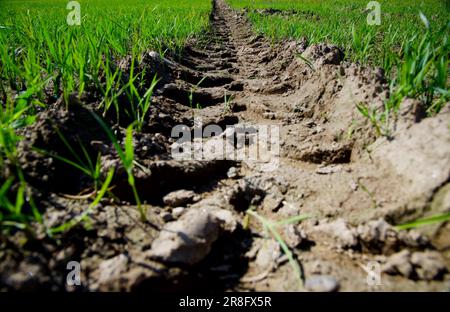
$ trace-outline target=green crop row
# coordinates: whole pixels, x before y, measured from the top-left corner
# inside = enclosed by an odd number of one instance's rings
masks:
[[[54,97],[64,94],[66,101],[70,92],[77,91],[81,92],[89,88],[96,88],[106,93],[102,85],[102,77],[114,72],[114,62],[127,55],[131,55],[137,58],[142,52],[150,49],[162,52],[167,50],[176,51],[180,49],[187,39],[200,32],[208,25],[208,17],[211,4],[204,0],[177,0],[175,6],[172,1],[164,0],[150,1],[138,0],[126,1],[110,0],[80,1],[81,25],[68,25],[67,16],[71,11],[66,8],[68,1],[54,0],[28,1],[14,0],[0,3],[0,75],[1,81],[0,90],[3,94],[1,99],[5,102],[8,91],[19,92],[31,90],[35,100],[45,101],[43,91],[50,87]],[[105,97],[114,97],[109,92]]]
[[[33,123],[37,112],[60,99],[61,105],[69,105],[72,92],[81,95],[85,90],[96,95],[99,103],[98,109],[104,113],[111,108],[115,108],[119,120],[119,97],[126,96],[128,120],[131,120],[123,150],[100,117],[96,117],[109,136],[128,174],[129,183],[133,190],[141,216],[145,217],[134,183],[132,173],[133,161],[132,132],[141,130],[151,102],[151,97],[158,78],[143,79],[146,68],[139,67],[145,51],[154,50],[162,54],[168,53],[177,54],[191,37],[201,34],[208,27],[211,2],[206,0],[132,0],[128,1],[114,0],[78,0],[73,7],[68,0],[13,0],[0,2],[0,229],[29,229],[32,222],[42,223],[41,211],[34,202],[32,193],[27,183],[26,172],[22,171],[18,159],[17,145],[21,138],[18,130]],[[39,151],[80,170],[93,180],[94,205],[107,193],[113,172],[102,182],[100,175],[99,160],[89,158],[83,145],[76,148],[83,153],[74,153],[75,148],[66,141],[62,133],[55,129],[69,152],[69,158],[54,154],[50,151]],[[81,220],[63,225],[49,234],[65,229]],[[126,59],[130,66],[125,70],[118,64]],[[77,20],[76,3],[79,3],[79,24]]]
[[[358,62],[364,65],[383,67],[391,83],[392,97],[386,105],[387,111],[397,110],[402,99],[407,96],[422,99],[431,114],[437,112],[450,100],[447,81],[449,76],[448,57],[450,50],[448,39],[450,28],[450,7],[448,1],[436,0],[419,1],[413,0],[396,1],[388,0],[379,0],[380,18],[378,23],[372,23],[372,12],[375,13],[375,7],[369,5],[369,0],[228,0],[231,6],[238,9],[246,9],[248,16],[256,31],[276,41],[284,39],[299,39],[305,37],[310,44],[324,42],[335,44],[343,48],[349,61]]]

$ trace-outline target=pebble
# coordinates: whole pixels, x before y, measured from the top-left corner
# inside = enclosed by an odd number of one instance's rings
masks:
[[[389,257],[383,267],[383,272],[393,275],[398,274],[410,279],[416,278],[420,280],[426,280],[428,281],[440,279],[447,270],[442,256],[436,251],[428,251],[411,253],[409,250],[405,249]]]
[[[382,271],[389,274],[393,275],[398,274],[408,278],[413,275],[413,267],[410,261],[411,253],[406,249],[392,255],[388,258],[387,263],[383,266]]]
[[[182,207],[177,207],[172,209],[172,214],[173,218],[178,219],[184,212],[186,208]]]
[[[172,192],[163,197],[163,202],[167,205],[174,207],[181,206],[192,202],[196,194],[192,191],[188,190],[178,190],[173,192]]]
[[[230,167],[227,173],[227,177],[231,179],[239,177],[238,176],[237,168],[235,167]]]
[[[345,220],[341,219],[336,220],[328,223],[324,223],[320,224],[314,228],[314,233],[317,239],[320,239],[323,234],[330,236],[334,238],[336,242],[336,247],[347,248],[356,246],[358,242],[356,236],[354,232],[348,225]]]
[[[173,220],[173,216],[169,212],[163,211],[160,214],[160,215],[164,222],[168,222]]]
[[[310,291],[315,292],[333,292],[338,290],[340,285],[339,284],[339,283],[334,277],[326,275],[313,275],[313,276],[306,278],[305,284],[305,288]]]
[[[123,254],[114,257],[110,259],[104,261],[100,263],[99,268],[99,275],[98,282],[100,285],[107,284],[111,282],[116,279],[119,279],[121,274],[125,271],[128,263],[128,257]]]
[[[416,271],[417,277],[422,280],[436,280],[441,278],[443,274],[447,271],[443,258],[439,252],[435,251],[427,251],[423,252],[416,252],[412,254],[411,258],[411,262],[414,266]]]
[[[274,192],[270,193],[264,197],[263,205],[264,209],[268,210],[269,211],[275,211],[281,204],[284,199],[284,198],[280,192],[278,191],[279,192]]]
[[[214,215],[213,211],[205,209],[194,209],[187,212],[178,220],[167,224],[160,233],[158,237],[153,241],[151,249],[148,254],[149,258],[165,263],[173,263],[189,265],[193,265],[201,261],[210,252],[212,245],[219,235],[221,225],[221,221]]]

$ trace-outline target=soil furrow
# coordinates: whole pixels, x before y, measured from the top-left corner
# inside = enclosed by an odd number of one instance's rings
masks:
[[[136,186],[146,209],[147,222],[140,221],[127,175],[111,143],[91,118],[89,112],[98,112],[98,104],[86,98],[74,98],[76,104],[67,111],[57,107],[39,114],[35,125],[26,131],[20,147],[20,159],[41,204],[46,207],[44,222],[50,227],[66,222],[88,209],[89,201],[62,195],[76,193],[93,186],[78,170],[36,152],[32,147],[51,149],[61,155],[70,155],[53,128],[58,127],[69,143],[85,142],[87,153],[94,158],[100,153],[103,177],[111,167],[117,169],[113,182],[116,201],[106,199],[90,211],[88,224],[75,226],[60,237],[60,244],[43,237],[24,239],[20,233],[4,239],[2,245],[15,247],[0,250],[0,289],[129,290],[204,290],[294,291],[298,290],[343,291],[442,290],[448,288],[448,225],[426,227],[420,230],[398,231],[392,226],[425,215],[427,211],[442,212],[449,209],[450,137],[447,127],[450,112],[443,112],[433,117],[423,118],[417,115],[418,101],[410,99],[396,121],[396,129],[389,139],[378,135],[368,120],[359,113],[357,105],[364,103],[381,108],[389,95],[389,87],[380,71],[347,62],[340,48],[329,44],[309,45],[306,40],[272,43],[253,31],[244,13],[232,9],[222,0],[214,0],[209,34],[188,44],[181,58],[162,57],[154,51],[146,54],[139,66],[162,78],[155,92],[147,121],[134,137]],[[306,220],[276,228],[302,269],[300,282],[279,244],[254,217],[249,217],[248,208],[272,222],[307,214]],[[82,269],[82,287],[67,286],[65,279],[67,261],[79,261]],[[116,114],[108,113],[104,116],[122,143],[129,120],[117,120]],[[368,284],[366,268],[371,262],[379,267],[380,283]],[[180,142],[173,130],[181,124],[188,135],[203,134],[199,139]],[[247,151],[243,158],[223,157],[227,146],[235,153]],[[189,159],[177,158],[174,150],[186,152]],[[120,109],[126,111],[128,103],[124,102]],[[254,150],[256,158],[246,157]],[[45,186],[40,182],[45,175]]]

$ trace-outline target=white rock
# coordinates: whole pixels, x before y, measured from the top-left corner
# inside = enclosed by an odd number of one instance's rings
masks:
[[[184,212],[186,208],[182,207],[177,207],[172,209],[172,216],[176,219],[178,219]]]
[[[305,288],[310,291],[315,292],[332,292],[338,290],[339,286],[340,286],[339,283],[334,277],[326,275],[314,275],[305,279]]]

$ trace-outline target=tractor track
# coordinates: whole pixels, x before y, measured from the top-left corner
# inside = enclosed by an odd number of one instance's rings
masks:
[[[113,192],[120,202],[105,200],[91,211],[89,227],[78,226],[63,234],[58,244],[44,236],[21,245],[21,233],[3,238],[0,253],[0,289],[38,289],[77,290],[64,282],[67,261],[81,261],[82,285],[78,290],[135,290],[181,291],[195,289],[200,291],[245,290],[257,291],[338,290],[348,291],[441,290],[448,288],[449,253],[445,249],[448,244],[449,225],[433,226],[419,232],[397,232],[392,226],[424,215],[428,211],[444,211],[449,193],[450,151],[449,134],[444,121],[449,120],[448,111],[424,120],[414,108],[419,104],[413,100],[398,120],[391,141],[377,136],[369,123],[356,109],[356,104],[365,103],[381,107],[388,96],[388,87],[382,72],[346,62],[340,48],[326,44],[309,45],[307,40],[272,43],[254,32],[244,13],[233,10],[222,0],[214,0],[211,15],[211,26],[207,33],[189,43],[181,57],[162,56],[151,51],[143,55],[140,67],[148,70],[148,83],[155,73],[160,78],[146,124],[134,137],[136,167],[134,173],[139,194],[146,207],[147,222],[140,222],[126,174],[112,145],[88,112],[95,111],[97,102],[88,96],[72,100],[77,103],[68,112],[56,106],[39,114],[35,125],[25,132],[20,147],[20,160],[40,204],[46,207],[44,219],[49,227],[66,222],[87,209],[90,201],[61,195],[76,194],[90,186],[77,170],[36,153],[31,147],[50,148],[63,156],[67,151],[52,127],[57,126],[70,142],[84,141],[93,158],[100,152],[103,176],[111,167],[116,169]],[[205,143],[223,137],[226,126],[249,125],[253,127],[262,125],[279,127],[279,163],[271,171],[263,170],[261,164],[247,160],[207,159],[177,160],[172,155],[172,128],[182,124],[192,133],[209,125],[218,125],[223,132],[201,140]],[[245,211],[250,207],[272,222],[307,213],[311,217],[299,224],[291,224],[281,228],[280,233],[302,267],[303,284],[299,284],[290,264],[277,242],[267,235],[259,223],[251,217],[248,225]],[[367,274],[362,268],[370,259],[380,263],[381,287],[367,284]],[[104,117],[122,141],[128,120],[117,121],[114,113]],[[126,73],[131,63],[126,59],[118,64]]]

